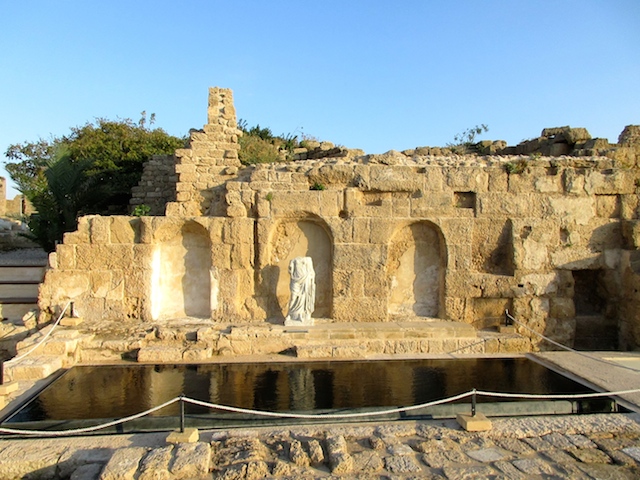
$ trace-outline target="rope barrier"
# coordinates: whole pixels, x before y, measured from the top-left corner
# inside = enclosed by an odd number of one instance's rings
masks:
[[[51,334],[55,328],[59,323],[63,317],[64,314],[71,303],[71,301],[69,301],[64,308],[60,314],[58,318],[51,328],[38,343],[25,353],[6,362],[6,364],[13,362],[17,362],[26,357],[38,348]]]
[[[360,412],[348,414],[303,414],[285,413],[261,411],[221,405],[205,402],[188,398],[182,398],[185,402],[207,407],[214,409],[229,411],[237,413],[244,413],[270,417],[287,418],[312,419],[341,419],[379,416],[396,413],[400,413],[436,405],[447,403],[473,395],[472,391],[450,397],[422,404],[406,407],[400,407],[386,410],[366,412]]]
[[[494,392],[475,390],[470,391],[442,399],[417,405],[383,410],[345,414],[303,414],[274,412],[242,408],[210,403],[186,397],[176,397],[154,408],[123,418],[95,426],[68,430],[55,431],[27,430],[4,428],[0,427],[0,433],[23,435],[46,436],[63,436],[94,432],[106,428],[131,421],[148,415],[179,401],[218,410],[268,417],[299,419],[342,419],[372,417],[405,412],[453,402],[467,397],[475,396],[533,399],[572,399],[606,397],[640,392],[640,388],[636,389],[612,392],[573,394],[525,394]]]
[[[150,409],[143,412],[95,426],[68,430],[54,431],[22,430],[16,429],[0,428],[0,433],[46,436],[59,436],[74,435],[92,432],[134,420],[155,412],[180,400],[179,396],[172,399],[156,407]]]

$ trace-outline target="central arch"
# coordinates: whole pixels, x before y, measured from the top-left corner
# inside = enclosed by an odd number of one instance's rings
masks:
[[[330,318],[332,313],[332,277],[333,251],[332,242],[328,227],[322,220],[314,217],[306,217],[299,219],[288,219],[278,222],[271,231],[269,246],[269,266],[265,271],[264,279],[270,299],[268,314],[270,318],[283,319],[286,314],[290,294],[288,266],[292,259],[301,256],[311,257],[316,277],[316,292],[315,307],[312,317],[319,318]]]

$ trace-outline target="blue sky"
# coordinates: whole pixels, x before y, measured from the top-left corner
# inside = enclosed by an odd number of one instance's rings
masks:
[[[640,123],[640,3],[636,0],[594,0],[524,1],[520,0],[380,1],[174,1],[0,0],[0,155],[10,144],[67,134],[69,129],[100,117],[139,119],[142,111],[156,114],[156,125],[177,136],[205,124],[208,86],[232,88],[239,117],[279,133],[303,133],[371,153],[445,144],[467,128],[484,122],[490,129],[482,138],[506,140],[510,145],[539,135],[543,128],[564,125],[587,128],[594,137],[605,137],[614,143],[625,125]]]

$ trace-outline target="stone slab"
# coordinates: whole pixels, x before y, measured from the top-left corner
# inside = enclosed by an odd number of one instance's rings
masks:
[[[0,386],[0,396],[5,396],[9,394],[18,390],[18,383],[16,382],[8,382],[1,385]]]
[[[185,428],[183,433],[178,430],[176,430],[170,433],[166,439],[167,443],[177,444],[182,443],[193,443],[198,442],[199,438],[199,433],[198,429],[194,428]]]
[[[458,414],[456,418],[461,427],[467,431],[472,432],[482,431],[486,431],[491,430],[492,426],[491,420],[490,422],[485,415],[478,413],[474,416],[465,414]]]
[[[73,327],[80,325],[83,321],[83,318],[81,317],[66,317],[62,319],[61,320],[59,324],[62,326]]]

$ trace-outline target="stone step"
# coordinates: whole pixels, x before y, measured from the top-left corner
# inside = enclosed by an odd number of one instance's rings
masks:
[[[20,320],[30,311],[38,308],[37,303],[37,299],[33,298],[12,298],[8,299],[0,299],[0,317],[13,321]]]
[[[9,361],[4,363],[4,373],[7,381],[35,380],[42,379],[47,377],[61,368],[63,368],[63,359],[61,356],[47,355],[37,355],[33,354],[16,362]]]
[[[0,299],[5,298],[37,298],[39,291],[39,282],[35,281],[23,282],[18,283],[12,282],[0,282]]]
[[[277,326],[272,328],[275,333],[278,329],[285,336],[295,337],[301,339],[402,339],[437,338],[468,338],[477,336],[476,330],[472,325],[460,322],[446,321],[418,321],[416,322],[379,322],[347,323],[325,323],[304,327],[289,327]]]
[[[42,282],[44,276],[45,266],[6,265],[2,265],[0,268],[0,282],[27,282],[31,281],[36,282]]]

